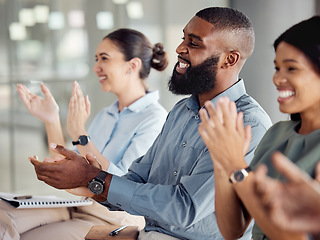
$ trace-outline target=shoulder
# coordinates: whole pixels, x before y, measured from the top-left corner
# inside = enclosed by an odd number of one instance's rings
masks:
[[[260,105],[257,101],[247,94],[243,94],[236,102],[237,110],[243,112],[244,124],[247,125],[249,124],[253,127],[258,125],[262,127],[266,130],[272,125],[271,119],[265,111]]]

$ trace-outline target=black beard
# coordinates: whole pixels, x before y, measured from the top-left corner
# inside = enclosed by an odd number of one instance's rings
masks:
[[[185,74],[181,74],[176,71],[176,67],[179,63],[179,62],[175,65],[172,76],[169,80],[168,85],[169,89],[173,94],[180,95],[190,95],[188,94],[197,95],[209,91],[215,87],[215,84],[217,72],[217,65],[219,60],[219,56],[215,56],[208,58],[202,63],[196,66],[188,68]]]

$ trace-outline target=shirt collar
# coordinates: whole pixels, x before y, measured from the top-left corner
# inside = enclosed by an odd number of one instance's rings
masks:
[[[134,102],[130,105],[128,107],[124,108],[124,110],[127,109],[133,112],[139,112],[141,111],[148,106],[153,103],[157,103],[159,99],[159,93],[156,89],[156,91],[149,92],[145,95]],[[118,114],[119,112],[119,105],[118,101],[116,101],[106,109],[109,114]]]
[[[240,79],[240,80],[230,87],[212,99],[211,101],[215,106],[219,97],[227,97],[232,101],[237,101],[242,95],[246,93],[246,91],[243,79]],[[199,104],[198,97],[194,95],[193,95],[188,99],[187,104],[188,109],[192,110],[193,111],[198,111],[199,109]]]

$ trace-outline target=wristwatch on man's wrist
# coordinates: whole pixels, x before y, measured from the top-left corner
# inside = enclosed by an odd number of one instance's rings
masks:
[[[104,190],[104,186],[106,177],[107,177],[108,173],[102,170],[101,170],[97,176],[98,177],[96,177],[88,183],[88,187],[90,191],[96,195],[97,195],[101,194]]]
[[[78,140],[79,141],[72,141],[72,144],[75,145],[80,145],[84,146],[87,145],[90,140],[89,136],[83,135],[81,135]]]
[[[247,168],[234,171],[231,175],[229,179],[230,182],[233,183],[237,183],[241,182],[248,176],[250,171],[252,170],[250,169],[252,168],[248,167]]]

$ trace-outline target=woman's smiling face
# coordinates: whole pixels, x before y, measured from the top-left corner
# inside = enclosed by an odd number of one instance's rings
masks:
[[[319,116],[320,112],[320,74],[315,69],[311,61],[306,57],[304,53],[295,47],[285,42],[281,42],[276,49],[276,56],[274,62],[276,70],[273,77],[273,81],[276,86],[279,93],[278,101],[279,103],[279,108],[281,112],[291,114],[296,113],[300,113],[300,115],[307,113],[315,114]]]
[[[129,62],[125,61],[123,53],[117,47],[111,40],[106,38],[107,39],[102,40],[97,49],[96,56],[96,63],[93,70],[99,78],[100,83],[103,91],[112,92],[116,94],[125,89],[126,85],[127,75],[128,77]]]

